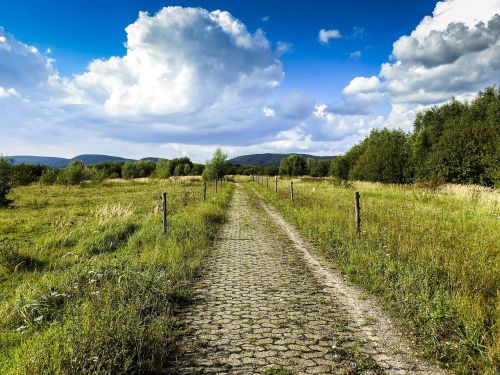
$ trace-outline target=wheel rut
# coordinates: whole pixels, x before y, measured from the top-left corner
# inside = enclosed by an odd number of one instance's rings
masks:
[[[393,330],[390,319],[385,317],[379,307],[361,292],[344,282],[340,275],[313,256],[310,247],[288,223],[271,207],[264,203],[258,195],[252,194],[237,186],[227,218],[201,276],[194,285],[194,300],[184,313],[185,325],[191,331],[183,339],[180,356],[173,363],[168,373],[183,374],[350,374],[408,373],[431,374],[444,373],[439,368],[418,358],[400,332],[380,332]]]

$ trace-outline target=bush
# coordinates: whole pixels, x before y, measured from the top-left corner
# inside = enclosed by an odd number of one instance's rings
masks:
[[[13,184],[12,177],[13,167],[11,161],[4,157],[0,157],[0,207],[4,206],[8,206],[12,201],[6,197],[10,190]]]
[[[56,181],[61,184],[63,184],[67,186],[72,185],[76,185],[82,182],[84,178],[84,173],[85,167],[82,161],[76,160],[78,161],[73,161],[65,168],[58,174]]]
[[[55,169],[46,169],[42,174],[39,180],[40,184],[47,185],[51,185],[55,183],[57,179],[59,172],[59,170]]]
[[[14,186],[19,186],[28,185],[39,180],[43,173],[48,169],[46,166],[39,164],[28,164],[22,163],[17,165],[13,166],[13,178],[12,176]]]

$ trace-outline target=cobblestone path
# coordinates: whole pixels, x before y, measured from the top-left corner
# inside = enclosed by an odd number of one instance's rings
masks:
[[[418,363],[406,363],[388,358],[388,353],[377,346],[377,340],[373,340],[373,334],[367,336],[365,328],[350,317],[352,306],[333,294],[330,286],[324,285],[319,277],[310,271],[302,253],[298,250],[290,237],[262,205],[259,199],[238,187],[235,191],[227,222],[224,226],[214,249],[209,257],[202,276],[195,285],[195,302],[186,310],[186,327],[191,327],[191,333],[183,340],[182,353],[169,372],[179,374],[315,374],[437,373],[426,368],[419,368]]]

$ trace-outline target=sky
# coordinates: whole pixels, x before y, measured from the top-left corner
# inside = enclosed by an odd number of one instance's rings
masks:
[[[0,0],[0,155],[37,155],[70,157],[84,153],[96,153],[138,158],[149,156],[166,157],[188,156],[200,162],[210,157],[216,147],[220,147],[231,156],[267,152],[287,153],[294,152],[328,155],[341,154],[368,135],[372,129],[385,127],[410,131],[416,114],[430,106],[444,103],[454,97],[460,100],[472,100],[477,91],[500,82],[500,0],[392,1],[248,1],[226,0],[176,1],[134,0],[17,1]]]

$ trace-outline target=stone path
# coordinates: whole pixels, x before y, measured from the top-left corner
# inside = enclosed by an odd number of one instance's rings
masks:
[[[178,374],[311,374],[441,373],[439,369],[412,359],[410,347],[398,339],[389,343],[397,346],[397,350],[380,344],[380,338],[376,333],[376,320],[363,321],[357,318],[351,303],[346,302],[346,290],[325,281],[323,276],[310,267],[310,263],[297,242],[296,234],[283,227],[282,218],[268,206],[262,204],[259,198],[238,187],[235,191],[227,222],[220,233],[220,238],[208,260],[202,278],[195,284],[195,301],[186,311],[186,326],[192,329],[182,344],[182,354],[168,372]]]

